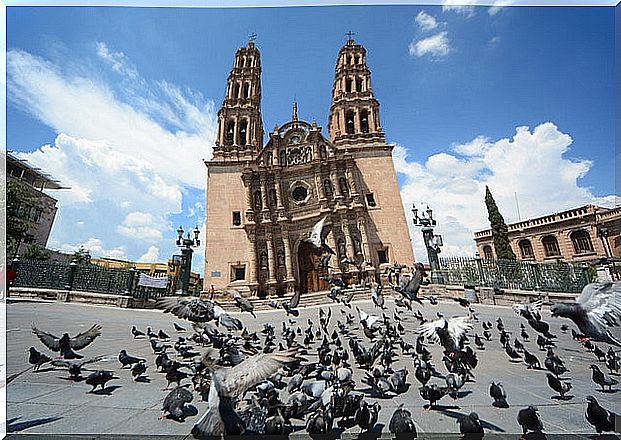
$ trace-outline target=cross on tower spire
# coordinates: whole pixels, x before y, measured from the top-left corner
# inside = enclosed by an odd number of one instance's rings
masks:
[[[249,34],[248,38],[248,42],[250,43],[254,43],[256,39],[257,36],[256,33],[253,32]]]
[[[348,31],[345,35],[349,36],[348,37],[348,42],[353,41],[353,35],[357,34],[356,33],[351,31]]]

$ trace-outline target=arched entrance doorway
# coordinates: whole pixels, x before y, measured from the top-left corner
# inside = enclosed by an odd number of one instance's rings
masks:
[[[313,247],[309,244],[305,242],[301,242],[298,248],[299,289],[301,293],[314,292],[328,289],[328,283],[325,281],[320,279],[320,276],[325,274],[323,270],[319,268],[320,254],[316,253]]]

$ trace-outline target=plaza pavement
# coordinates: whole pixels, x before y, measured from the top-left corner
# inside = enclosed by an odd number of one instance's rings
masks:
[[[13,300],[7,306],[7,376],[28,368],[25,351],[30,346],[49,353],[31,331],[31,323],[58,336],[67,330],[72,336],[97,322],[103,326],[102,335],[81,352],[86,358],[106,354],[115,360],[97,364],[92,367],[113,370],[118,379],[110,381],[111,395],[88,394],[90,387],[83,382],[69,382],[66,370],[43,368],[38,372],[27,371],[7,387],[7,432],[19,433],[19,437],[42,439],[48,434],[82,434],[89,438],[98,438],[97,434],[122,435],[139,438],[151,435],[187,438],[194,423],[200,418],[206,406],[195,393],[192,404],[198,411],[197,415],[188,417],[183,423],[167,419],[158,421],[162,401],[168,391],[161,390],[166,386],[163,374],[156,372],[153,354],[147,339],[132,339],[129,329],[133,323],[143,330],[150,325],[156,333],[161,328],[175,339],[177,335],[172,326],[173,320],[191,331],[190,323],[156,310],[138,310],[45,301]],[[590,394],[596,396],[602,406],[619,413],[621,409],[620,393],[602,393],[591,380],[590,364],[595,362],[595,356],[587,352],[567,334],[560,333],[560,324],[569,321],[551,318],[546,309],[543,316],[551,325],[551,332],[558,335],[557,353],[571,370],[566,376],[571,378],[573,399],[562,401],[550,397],[556,394],[546,385],[545,371],[527,370],[524,363],[511,363],[500,345],[494,320],[499,316],[503,319],[506,329],[518,335],[520,322],[525,322],[508,307],[474,305],[480,319],[474,330],[481,335],[480,321],[494,322],[493,338],[482,352],[476,349],[480,363],[474,371],[477,382],[469,382],[462,389],[464,397],[454,400],[447,396],[440,401],[441,409],[428,411],[423,409],[424,402],[420,396],[411,358],[401,358],[393,365],[394,370],[404,366],[409,370],[408,381],[412,386],[406,393],[391,399],[379,399],[381,406],[377,430],[383,427],[382,437],[389,437],[388,422],[395,408],[402,403],[412,412],[420,438],[457,438],[456,416],[476,411],[486,427],[486,438],[518,438],[520,428],[516,421],[517,411],[531,404],[538,407],[548,438],[568,438],[568,434],[577,434],[580,439],[594,433],[584,416],[586,406],[585,397]],[[129,369],[121,370],[116,357],[123,347],[130,354],[147,358],[149,383],[133,383]],[[248,314],[239,315],[251,332],[260,330],[265,322],[274,323],[278,339],[285,313],[280,311],[258,311],[256,321]],[[446,317],[465,314],[465,310],[453,302],[441,302],[437,307],[425,302],[424,307],[417,306],[428,319],[435,319],[437,311],[442,311]],[[502,382],[507,393],[510,409],[492,408],[488,391],[491,380]],[[408,313],[400,312],[406,331],[404,340],[413,343],[416,336],[413,331],[419,322]],[[305,328],[308,318],[317,323],[318,306],[301,309],[297,323]],[[535,345],[536,333],[527,327],[532,340],[524,345],[540,359],[542,367],[546,355]],[[430,346],[434,363],[440,372],[445,372],[439,346]],[[368,391],[368,386],[361,382],[363,372],[355,367],[356,391]],[[370,313],[378,313],[370,301],[358,301],[355,305]],[[339,311],[343,306],[332,305],[333,311],[331,325],[343,316]],[[392,317],[394,308],[393,300],[387,300],[387,314]],[[359,431],[357,427],[348,430],[341,437],[354,436]],[[313,350],[305,357],[311,361],[317,360]],[[431,383],[445,384],[442,379],[432,378]],[[304,421],[297,421],[296,426],[303,426]],[[599,344],[605,350],[609,347]]]

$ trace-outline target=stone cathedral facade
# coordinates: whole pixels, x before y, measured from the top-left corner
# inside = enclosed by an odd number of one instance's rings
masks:
[[[392,145],[386,143],[380,121],[379,104],[371,88],[371,73],[366,62],[366,50],[350,38],[339,51],[336,65],[327,137],[316,122],[309,123],[298,119],[297,106],[294,102],[291,120],[272,129],[265,145],[261,109],[261,54],[252,41],[237,51],[233,67],[228,77],[225,97],[218,114],[218,132],[212,159],[208,161],[205,269],[205,289],[213,285],[218,289],[233,287],[247,294],[261,296],[287,293],[299,288],[302,293],[323,290],[328,286],[320,277],[325,274],[318,264],[319,257],[302,238],[308,237],[314,224],[326,215],[327,244],[337,253],[330,261],[330,272],[352,281],[377,277],[384,265],[396,263],[413,264],[414,256],[392,158]],[[358,264],[341,263],[345,258]]]

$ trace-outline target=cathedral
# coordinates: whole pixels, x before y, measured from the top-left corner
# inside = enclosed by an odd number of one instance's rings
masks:
[[[261,56],[253,41],[237,50],[232,70],[228,76],[225,98],[218,113],[218,129],[212,159],[208,161],[206,227],[205,272],[204,286],[219,289],[231,287],[251,296],[281,295],[298,289],[303,293],[326,289],[326,270],[350,283],[377,278],[385,266],[395,263],[413,264],[414,256],[392,157],[393,145],[387,144],[380,122],[379,104],[371,88],[371,73],[367,65],[365,48],[350,37],[338,53],[326,137],[316,122],[298,120],[297,103],[293,105],[291,120],[272,129],[265,145],[261,109]],[[321,256],[305,241],[315,224],[325,216],[326,243],[334,252],[327,269],[319,263]]]

